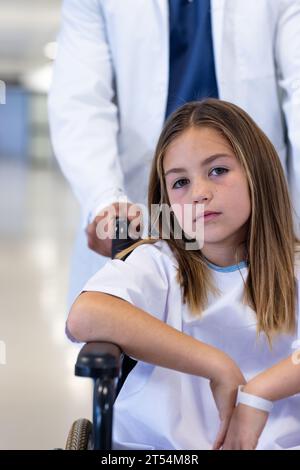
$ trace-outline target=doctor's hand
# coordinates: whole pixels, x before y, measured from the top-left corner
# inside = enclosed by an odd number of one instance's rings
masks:
[[[238,386],[246,383],[244,376],[234,361],[230,361],[222,373],[215,379],[210,381],[210,387],[219,413],[220,423],[220,427],[213,446],[213,450],[217,450],[221,448],[225,440],[226,434],[228,430],[233,413],[235,408]]]
[[[130,221],[129,230],[129,234],[132,239],[141,237],[143,227],[142,224],[142,210],[138,205],[124,202],[116,202],[103,209],[87,227],[86,231],[88,247],[102,256],[111,257],[112,251],[112,239],[115,233],[115,217],[126,218]]]

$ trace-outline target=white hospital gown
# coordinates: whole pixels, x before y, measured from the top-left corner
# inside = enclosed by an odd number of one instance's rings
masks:
[[[142,245],[135,249],[125,261],[117,260],[110,261],[88,281],[83,290],[108,293],[124,299],[177,329],[225,352],[235,360],[247,380],[293,353],[292,345],[299,338],[299,334],[291,335],[282,334],[275,339],[271,351],[264,334],[256,338],[256,315],[252,309],[242,304],[243,284],[242,275],[246,281],[248,269],[245,263],[223,269],[210,264],[216,285],[222,291],[220,296],[209,295],[207,307],[201,316],[192,315],[187,305],[183,305],[179,286],[176,280],[177,262],[166,242],[159,241],[153,245]],[[113,440],[115,449],[211,449],[219,427],[219,418],[207,379],[186,374],[152,365],[139,361],[128,377],[115,403]],[[259,441],[258,449],[300,449],[300,394],[276,402]]]

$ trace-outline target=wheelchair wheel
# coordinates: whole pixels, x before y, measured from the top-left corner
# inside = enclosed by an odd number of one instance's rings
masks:
[[[68,435],[66,446],[66,450],[88,450],[92,448],[92,424],[89,420],[85,419],[77,419],[73,424]]]

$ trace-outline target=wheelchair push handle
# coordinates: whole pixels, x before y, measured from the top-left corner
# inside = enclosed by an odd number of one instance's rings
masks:
[[[115,223],[115,236],[112,240],[112,259],[114,259],[118,253],[127,248],[137,241],[137,239],[134,239],[129,236],[129,223],[128,219],[117,217]]]

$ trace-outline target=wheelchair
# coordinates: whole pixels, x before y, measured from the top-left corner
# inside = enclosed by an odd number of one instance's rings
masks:
[[[84,345],[78,355],[75,367],[75,375],[81,377],[88,377],[93,379],[93,422],[82,418],[75,421],[70,429],[66,443],[65,450],[112,450],[112,432],[113,410],[114,402],[126,378],[137,362],[125,355],[117,345],[104,342],[92,342]],[[115,237],[112,241],[112,259],[121,251],[137,242],[129,237],[128,230],[128,221],[116,218],[116,232]]]

